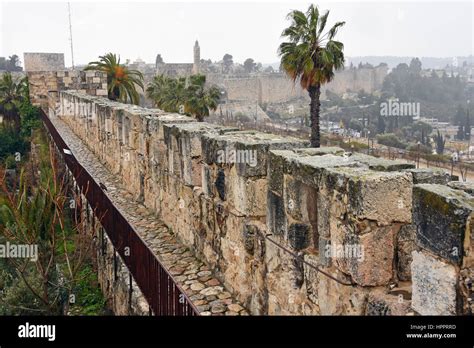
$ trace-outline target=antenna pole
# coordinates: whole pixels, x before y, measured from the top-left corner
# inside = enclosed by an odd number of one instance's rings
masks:
[[[70,42],[71,55],[72,63],[72,67],[73,71],[75,67],[74,64],[74,60],[73,45],[72,28],[71,17],[71,13],[70,4],[68,1],[68,8],[69,24]]]

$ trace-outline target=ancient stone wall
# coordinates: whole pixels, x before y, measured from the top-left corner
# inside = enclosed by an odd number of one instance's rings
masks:
[[[260,103],[272,103],[287,102],[297,98],[308,98],[307,92],[302,89],[298,83],[294,83],[285,74],[277,73],[261,74],[242,76],[230,76],[219,74],[207,74],[207,80],[209,84],[215,84],[226,90],[229,101],[256,101]],[[322,92],[329,90],[341,95],[349,90],[353,92],[357,92],[363,90],[368,93],[381,89],[384,79],[387,74],[387,68],[383,66],[372,68],[348,69],[336,72],[334,79],[329,83],[323,86]]]
[[[439,171],[416,170],[412,164],[375,158],[360,154],[349,154],[338,148],[310,149],[306,141],[254,131],[243,131],[192,120],[185,116],[113,102],[106,99],[72,91],[61,91],[58,114],[70,127],[129,189],[136,199],[155,211],[177,236],[215,271],[226,288],[254,314],[390,315],[423,314],[462,314],[471,312],[468,299],[472,294],[470,280],[473,276],[471,218],[474,207],[473,188],[450,182],[449,176]]]
[[[98,71],[92,71],[63,70],[59,71],[28,71],[27,73],[29,84],[30,97],[33,105],[41,106],[45,111],[49,108],[54,108],[59,99],[58,91],[65,90],[77,90],[90,95],[107,96],[107,79],[106,74]]]

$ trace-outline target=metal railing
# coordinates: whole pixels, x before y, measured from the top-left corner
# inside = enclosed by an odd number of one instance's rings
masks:
[[[72,154],[65,154],[64,149],[71,151],[46,114],[41,110],[41,117],[55,144],[61,153],[68,168],[74,177],[78,186],[92,208],[94,215],[98,218],[116,250],[127,267],[147,301],[153,314],[157,315],[192,316],[199,315],[199,312],[171,275],[129,223],[102,190],[99,185]]]

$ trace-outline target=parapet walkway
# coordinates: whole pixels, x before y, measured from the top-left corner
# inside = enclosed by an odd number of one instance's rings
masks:
[[[183,245],[162,221],[157,218],[150,209],[134,201],[132,194],[125,189],[122,184],[99,160],[62,120],[52,116],[51,120],[57,130],[72,151],[75,157],[97,182],[102,183],[106,188],[105,192],[108,197],[137,232],[156,256],[168,270],[178,285],[183,289],[202,315],[248,315],[242,304],[237,301],[230,293],[226,291],[223,285],[214,275],[210,268],[195,256],[192,251]]]

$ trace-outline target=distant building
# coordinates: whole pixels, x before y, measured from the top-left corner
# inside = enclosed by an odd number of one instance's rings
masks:
[[[193,63],[165,63],[163,59],[160,54],[157,55],[156,60],[155,69],[156,67],[156,74],[163,74],[167,76],[173,77],[182,76],[188,76],[199,73],[201,71],[200,64],[200,48],[197,39],[193,48]]]
[[[65,70],[64,55],[63,53],[24,53],[24,67],[26,72],[33,71],[52,71]]]

